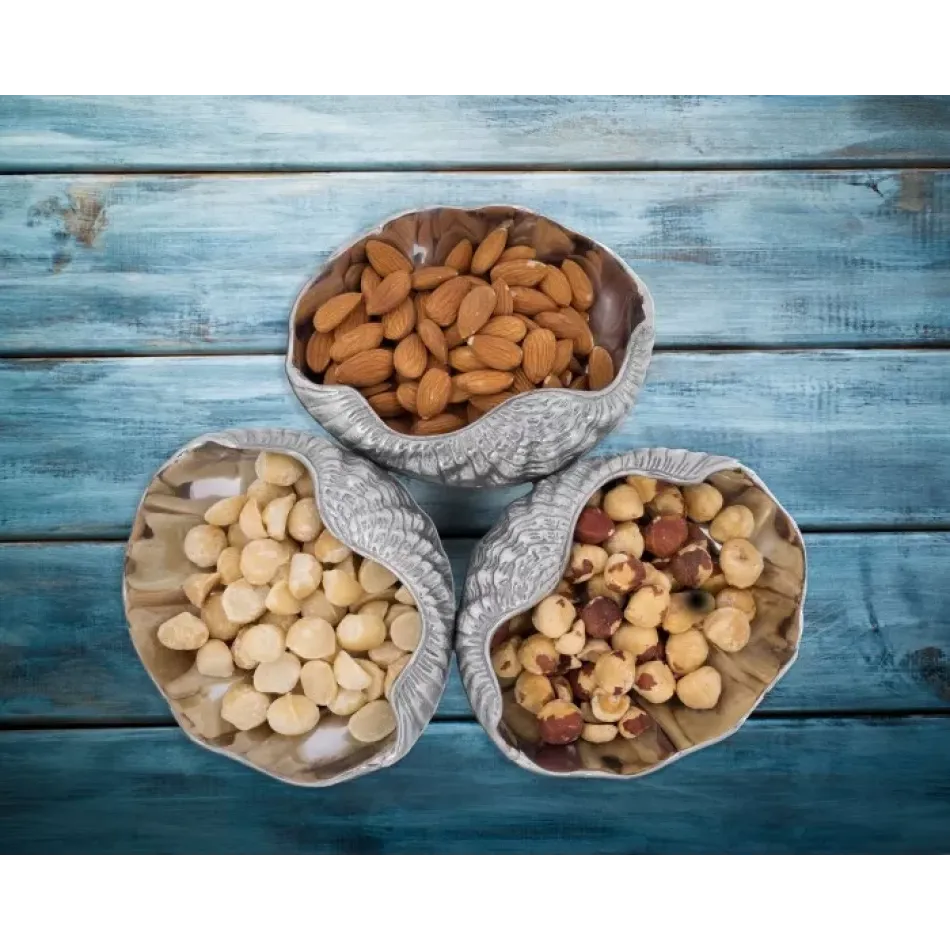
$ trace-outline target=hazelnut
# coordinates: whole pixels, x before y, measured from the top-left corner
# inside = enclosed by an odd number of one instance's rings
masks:
[[[691,542],[682,547],[673,557],[670,562],[670,570],[675,581],[685,588],[699,588],[712,575],[714,566],[712,559],[703,542]]]
[[[267,711],[267,721],[273,731],[281,735],[292,736],[302,735],[312,730],[318,723],[320,715],[317,705],[305,695],[289,693],[274,700]]]
[[[532,616],[532,622],[536,630],[548,637],[555,639],[568,632],[575,619],[576,613],[574,605],[566,598],[556,594],[544,598],[534,609]]]
[[[599,597],[606,597],[620,606],[624,605],[625,599],[623,594],[609,587],[604,574],[598,574],[591,578],[584,586],[583,592],[585,600],[589,601]]]
[[[597,685],[594,675],[595,664],[591,662],[581,664],[579,668],[568,672],[567,677],[572,689],[574,699],[579,702],[588,701],[591,697]]]
[[[553,674],[557,669],[559,657],[554,644],[551,639],[542,634],[534,634],[526,639],[522,644],[518,653],[518,657],[525,671],[536,674]]]
[[[756,612],[756,602],[750,590],[726,587],[716,595],[716,607],[733,607],[742,611],[750,621],[754,619]]]
[[[672,588],[672,582],[671,577],[653,564],[644,561],[645,576],[644,585],[658,586],[669,593]]]
[[[638,694],[648,701],[656,704],[668,701],[674,695],[676,682],[672,672],[668,666],[659,660],[648,662],[637,667],[634,689]]]
[[[333,661],[333,672],[339,686],[345,690],[364,690],[371,685],[372,678],[346,651],[340,650],[336,655]]]
[[[309,660],[324,659],[335,655],[337,648],[336,633],[328,621],[318,617],[305,617],[294,622],[286,633],[286,647],[301,658]]]
[[[703,666],[683,676],[676,684],[676,693],[681,702],[689,708],[700,710],[708,710],[715,707],[721,694],[722,684],[720,673],[714,668],[710,666]]]
[[[687,535],[689,543],[698,543],[702,545],[704,549],[709,550],[709,544],[710,540],[703,526],[690,521],[687,523]]]
[[[241,549],[229,546],[223,550],[219,556],[216,566],[216,569],[220,577],[221,582],[225,585],[231,584],[242,577],[240,566],[240,557]]]
[[[572,546],[570,560],[566,576],[572,583],[580,583],[588,580],[596,574],[602,573],[608,558],[608,554],[603,548],[587,544],[576,544]]]
[[[197,651],[195,661],[197,671],[204,676],[220,677],[225,678],[232,676],[234,671],[234,664],[231,651],[227,644],[220,640],[214,639],[206,642]]]
[[[631,706],[627,713],[617,722],[618,733],[624,738],[636,739],[650,729],[654,722],[651,716],[644,710],[638,706]]]
[[[670,603],[663,617],[661,625],[670,634],[680,634],[701,623],[708,614],[712,613],[716,606],[714,597],[707,592],[698,590],[691,590],[673,594],[670,598]]]
[[[208,627],[203,620],[186,611],[178,614],[165,621],[158,627],[157,638],[162,645],[173,650],[196,650],[203,646],[208,640],[210,635]]]
[[[626,477],[626,483],[636,489],[644,505],[652,501],[657,491],[657,479],[639,475],[631,475]]]
[[[668,590],[656,584],[648,583],[633,594],[628,601],[623,616],[633,626],[650,628],[659,626],[665,612],[670,603],[670,594]]]
[[[569,631],[558,638],[555,642],[555,648],[559,654],[571,656],[575,656],[583,649],[586,642],[586,633],[584,624],[582,620],[576,620],[572,625]]]
[[[742,589],[750,587],[756,583],[764,568],[763,557],[751,542],[742,538],[734,538],[725,542],[722,546],[719,557],[720,567],[727,581],[731,586]]]
[[[553,685],[547,677],[539,674],[524,671],[517,678],[514,689],[514,696],[518,705],[536,714],[541,710],[543,706],[554,698],[555,694]]]
[[[682,491],[677,486],[670,484],[659,485],[655,495],[648,506],[650,513],[655,516],[667,515],[681,517],[686,515],[686,505]]]
[[[510,679],[518,676],[522,671],[522,666],[518,656],[519,639],[515,638],[507,641],[493,651],[491,655],[491,663],[496,676],[502,679]]]
[[[242,632],[242,647],[246,656],[257,663],[265,663],[277,660],[285,651],[285,634],[278,626],[270,624],[258,624],[248,628]]]
[[[322,566],[313,555],[304,553],[297,553],[291,556],[287,583],[289,590],[293,597],[302,600],[308,597],[316,591],[322,580],[323,570]]]
[[[609,589],[619,593],[627,593],[639,587],[643,582],[646,574],[642,562],[631,554],[623,553],[611,554],[606,563],[603,574],[604,582]]]
[[[368,703],[358,710],[350,719],[347,725],[350,733],[358,742],[371,743],[380,741],[388,736],[396,729],[397,723],[395,715],[389,703],[382,698]]]
[[[291,493],[279,497],[267,504],[262,513],[262,519],[266,530],[270,538],[280,541],[285,539],[287,535],[287,523],[289,514],[296,500],[295,495]]]
[[[183,544],[184,553],[188,560],[197,566],[203,568],[210,568],[215,567],[219,556],[228,545],[227,535],[220,527],[209,524],[200,524],[191,528],[185,536]]]
[[[610,651],[612,646],[605,640],[597,639],[588,639],[584,647],[575,658],[582,662],[595,662],[599,656]]]
[[[635,658],[631,653],[623,650],[614,650],[598,658],[595,664],[594,673],[594,678],[598,688],[610,694],[619,695],[629,692],[632,687],[636,669]]]
[[[601,545],[615,533],[615,526],[613,520],[599,507],[587,507],[582,511],[575,526],[574,537],[577,542],[584,544]]]
[[[688,516],[693,522],[704,523],[712,521],[719,512],[723,504],[723,498],[720,492],[712,485],[707,483],[685,486],[683,492]]]
[[[266,609],[266,596],[269,589],[265,586],[255,586],[246,580],[242,579],[227,586],[222,595],[222,606],[227,617],[231,622],[241,624],[251,623],[263,614]]]
[[[339,689],[331,665],[324,660],[311,660],[304,664],[300,671],[299,681],[304,694],[319,706],[328,706],[337,696]]]
[[[614,634],[621,624],[623,615],[617,603],[606,597],[595,597],[581,608],[580,617],[584,624],[587,635],[597,639],[607,640]]]
[[[582,730],[581,737],[584,740],[593,744],[600,744],[612,741],[618,735],[618,726],[608,723],[585,723]]]
[[[564,577],[559,582],[553,594],[564,597],[573,603],[577,601],[577,594],[572,583]]]
[[[642,557],[644,546],[643,538],[639,526],[634,522],[627,522],[617,526],[612,536],[605,542],[604,547],[609,554],[625,553],[630,554],[638,559]]]
[[[749,619],[742,611],[732,607],[722,607],[715,610],[706,617],[703,624],[703,632],[708,640],[725,652],[731,653],[739,651],[745,647],[750,639],[751,631]]]
[[[590,702],[592,714],[599,722],[617,722],[627,713],[631,704],[630,696],[626,694],[614,694],[598,688],[593,691]]]
[[[364,652],[381,645],[387,639],[387,631],[385,623],[380,617],[372,615],[348,614],[340,622],[336,629],[336,637],[341,648],[350,652]]]
[[[713,574],[701,585],[702,589],[715,595],[728,586],[728,584],[718,564],[714,564]]]
[[[688,532],[687,522],[683,517],[674,515],[663,515],[655,518],[643,531],[645,549],[659,558],[669,558],[687,542]]]
[[[665,646],[665,661],[675,675],[681,676],[692,672],[704,664],[708,655],[708,643],[703,634],[697,629],[690,629],[685,632],[669,636]]]
[[[565,745],[574,741],[580,737],[583,727],[583,720],[579,708],[572,703],[563,700],[555,699],[543,706],[538,714],[540,735],[543,742],[553,745]]]
[[[709,532],[712,538],[722,543],[734,538],[749,538],[754,531],[754,516],[751,510],[743,505],[732,505],[721,510],[713,520],[709,528]]]
[[[255,472],[258,478],[265,482],[282,487],[289,487],[306,473],[302,464],[291,457],[284,454],[264,451],[259,454],[255,462]]]
[[[397,647],[409,653],[415,650],[421,639],[422,628],[421,623],[421,617],[417,609],[403,605],[397,605],[403,607],[403,611],[393,617],[392,613],[395,607],[391,608],[387,616],[387,621],[389,625],[389,637]]]
[[[634,657],[635,662],[639,664],[650,660],[663,658],[659,654],[659,637],[656,627],[638,627],[624,622],[611,639],[611,644],[614,649],[626,651]]]
[[[277,659],[272,661],[259,663],[254,672],[253,683],[255,689],[263,693],[285,694],[294,689],[299,679],[301,671],[301,662],[293,653],[285,652]]]
[[[642,499],[635,487],[627,484],[621,483],[607,492],[604,497],[603,504],[603,511],[615,522],[622,522],[635,520],[643,515],[644,507]]]
[[[561,700],[571,702],[573,701],[573,691],[570,683],[566,676],[562,675],[551,677],[551,684],[554,690],[555,697]]]
[[[204,520],[209,524],[224,528],[236,523],[247,498],[242,494],[221,499],[210,506],[204,513]]]
[[[235,683],[227,691],[222,699],[221,712],[221,717],[242,731],[253,729],[260,725],[267,720],[267,713],[271,702],[270,697],[254,689],[249,683]]]
[[[358,581],[366,593],[376,595],[381,593],[397,583],[397,578],[395,574],[383,565],[366,558],[359,567],[358,576]]]

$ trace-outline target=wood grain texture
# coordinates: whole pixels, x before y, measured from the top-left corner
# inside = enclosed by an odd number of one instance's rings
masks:
[[[616,452],[639,446],[672,446],[732,455],[756,469],[803,526],[935,526],[950,522],[950,432],[945,411],[950,400],[950,352],[886,351],[822,351],[795,353],[662,353],[655,357],[636,408],[600,446],[598,452]],[[205,432],[235,426],[273,425],[307,429],[315,425],[291,393],[278,356],[0,361],[0,405],[5,406],[0,457],[0,539],[79,538],[124,538],[149,475],[186,441]],[[524,488],[472,491],[411,482],[410,489],[447,535],[468,536],[482,533]]]
[[[8,97],[0,102],[0,170],[115,169],[298,169],[541,166],[594,167],[701,167],[732,164],[805,165],[852,165],[875,160],[923,163],[950,159],[950,105],[945,98],[931,97],[200,97]]]
[[[772,173],[304,175],[259,177],[9,177],[0,179],[0,352],[6,355],[279,352],[285,348],[287,316],[298,289],[329,254],[384,218],[409,208],[435,204],[515,203],[533,207],[613,248],[636,269],[655,294],[659,346],[808,346],[948,343],[950,335],[950,172],[908,170],[852,173]]]
[[[933,753],[945,743],[946,718],[910,718],[895,720],[756,720],[724,742],[646,778],[629,782],[574,781],[534,776],[505,761],[475,723],[434,723],[406,758],[395,767],[338,787],[312,791],[285,786],[201,749],[173,729],[71,731],[68,735],[27,731],[0,733],[0,848],[5,852],[495,852],[567,853],[608,852],[944,852],[950,848],[950,764]]]
[[[811,578],[801,655],[796,665],[765,700],[762,709],[771,714],[788,712],[938,710],[950,711],[950,590],[932,580],[950,574],[950,536],[943,534],[820,534],[807,536]],[[0,623],[0,726],[72,723],[173,722],[142,669],[128,640],[119,590],[123,548],[117,543],[0,544],[0,601],[5,605]],[[437,715],[443,719],[472,716],[453,663],[451,679]],[[459,593],[474,541],[459,539],[446,544]]]

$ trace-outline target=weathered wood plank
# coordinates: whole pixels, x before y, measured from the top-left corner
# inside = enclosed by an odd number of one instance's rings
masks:
[[[910,351],[825,351],[796,353],[700,353],[656,355],[636,410],[599,446],[602,453],[646,445],[678,446],[732,455],[757,469],[804,526],[945,525],[950,519],[950,431],[945,414],[950,395],[950,353]],[[312,420],[292,396],[278,356],[193,358],[0,361],[3,449],[0,453],[0,539],[123,538],[148,476],[183,443],[201,433],[237,425],[313,428]],[[412,482],[411,489],[447,535],[478,535],[496,520],[503,506],[526,489],[467,491]]]
[[[167,729],[0,733],[0,848],[5,852],[499,852],[562,853],[613,852],[946,852],[950,845],[950,764],[945,717],[886,720],[779,720],[750,722],[736,736],[649,777],[631,782],[571,781],[536,777],[504,761],[476,723],[433,723],[407,757],[392,769],[334,788],[312,791],[285,786],[195,746],[174,729]]]
[[[941,97],[487,97],[8,97],[0,103],[0,170],[128,169],[299,169],[535,166],[600,167],[705,167],[725,164],[850,165],[877,160],[923,163],[950,159],[950,103]]]
[[[190,178],[12,177],[0,179],[0,353],[32,355],[71,353],[279,352],[285,347],[287,314],[299,287],[327,255],[374,223],[407,208],[440,203],[470,205],[504,201],[536,208],[608,244],[634,266],[655,292],[659,346],[813,346],[950,342],[950,172],[909,170],[900,172],[824,173],[318,175]]]
[[[762,708],[770,713],[844,711],[950,710],[950,590],[932,580],[950,574],[950,534],[819,534],[807,536],[811,577],[802,650],[797,665],[766,699]],[[118,584],[122,563],[122,548],[118,543],[0,544],[0,601],[5,605],[0,626],[0,725],[114,722],[172,722],[162,702],[142,670],[127,639]],[[472,715],[454,668],[438,717],[463,717]],[[459,539],[447,543],[459,594],[474,540]]]

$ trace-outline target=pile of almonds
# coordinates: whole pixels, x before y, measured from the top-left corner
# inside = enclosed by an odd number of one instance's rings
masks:
[[[540,387],[600,390],[613,381],[615,370],[610,352],[596,345],[588,321],[595,293],[584,267],[569,257],[556,264],[538,261],[533,246],[508,246],[508,227],[496,227],[475,248],[467,238],[456,244],[441,264],[417,268],[401,251],[382,240],[369,240],[365,247],[367,262],[350,266],[343,282],[348,289],[323,303],[313,317],[314,332],[306,344],[306,364],[317,381],[356,387],[391,428],[405,434],[434,435],[456,431],[514,395]]]
[[[761,554],[749,540],[755,528],[753,512],[740,503],[724,507],[723,495],[709,482],[681,487],[640,476],[630,476],[595,493],[577,520],[568,569],[556,592],[504,626],[493,640],[492,665],[503,687],[513,687],[515,717],[505,719],[520,737],[557,747],[580,740],[594,744],[637,738],[656,726],[650,707],[675,702],[694,710],[714,710],[723,688],[719,671],[706,662],[713,650],[736,654],[748,644],[757,604],[750,590],[765,566]]]
[[[357,555],[324,528],[315,502],[312,480],[298,461],[286,455],[264,452],[255,459],[256,478],[243,494],[218,500],[205,511],[203,523],[190,529],[184,539],[184,555],[200,570],[186,578],[182,591],[193,606],[162,623],[157,632],[158,641],[169,650],[194,651],[196,672],[204,676],[232,680],[221,704],[221,718],[241,732],[267,724],[277,734],[294,736],[312,732],[325,712],[348,718],[348,731],[358,742],[375,743],[395,731],[396,719],[387,697],[421,639],[421,618],[411,595],[386,567]]]

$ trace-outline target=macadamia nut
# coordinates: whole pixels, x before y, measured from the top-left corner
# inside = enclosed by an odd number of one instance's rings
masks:
[[[270,704],[270,697],[254,689],[250,684],[242,683],[236,683],[228,689],[222,700],[221,717],[243,731],[253,729],[265,722]]]
[[[603,505],[604,512],[615,522],[623,522],[635,520],[643,515],[644,511],[643,501],[635,487],[627,484],[620,484],[608,491],[604,496]]]
[[[267,537],[267,532],[263,522],[261,508],[256,500],[249,498],[243,508],[239,517],[238,525],[247,540],[259,540]]]
[[[700,710],[707,710],[715,707],[721,694],[722,683],[720,673],[714,668],[710,666],[704,666],[682,677],[676,684],[676,693],[681,702],[689,708]]]
[[[299,602],[291,594],[286,580],[280,580],[271,587],[265,599],[265,606],[267,610],[281,616],[295,616],[299,614],[301,607]]]
[[[371,676],[345,651],[340,649],[333,661],[333,671],[338,684],[342,689],[359,691],[367,688],[371,683]]]
[[[356,579],[344,570],[339,568],[324,571],[323,578],[323,588],[327,598],[331,604],[342,607],[348,607],[353,605],[364,595],[364,591]]]
[[[228,546],[227,535],[221,528],[210,524],[199,524],[190,529],[185,536],[183,546],[185,556],[195,565],[202,568],[210,568],[215,567],[218,558],[223,550]]]
[[[754,517],[752,511],[744,505],[732,505],[721,510],[711,523],[709,530],[711,537],[722,543],[734,538],[749,538],[754,530]]]
[[[244,578],[226,587],[222,595],[222,605],[227,618],[234,623],[243,624],[250,623],[260,617],[266,611],[266,596],[269,588],[262,586],[254,586]]]
[[[322,566],[313,555],[302,553],[292,555],[289,566],[288,585],[291,594],[298,600],[302,600],[308,597],[316,591],[322,581],[323,571]]]
[[[707,483],[696,485],[688,485],[683,488],[683,493],[686,504],[687,515],[693,522],[704,523],[712,521],[722,508],[723,498],[720,492],[712,485]]]
[[[422,630],[421,623],[421,616],[415,608],[407,607],[405,611],[396,616],[389,624],[389,637],[397,647],[408,652],[414,651],[420,642]]]
[[[397,723],[394,712],[387,700],[378,699],[368,703],[352,715],[348,723],[349,732],[358,742],[369,743],[381,741],[395,731]]]
[[[386,670],[386,674],[384,684],[384,694],[387,699],[391,698],[391,694],[394,687],[401,674],[411,659],[411,654],[404,654],[402,657],[390,663]]]
[[[676,682],[672,672],[666,664],[658,660],[648,662],[637,667],[634,689],[637,693],[649,702],[657,704],[668,701],[674,694]]]
[[[379,666],[385,670],[392,664],[406,655],[405,651],[402,650],[393,643],[387,640],[381,646],[371,649],[368,654],[370,659]]]
[[[340,621],[336,631],[337,640],[342,648],[350,652],[365,652],[381,645],[386,640],[387,634],[386,626],[380,617],[371,615],[349,614]]]
[[[323,590],[318,590],[301,602],[301,615],[305,618],[316,618],[325,620],[335,626],[346,613],[345,608],[338,607],[330,603]]]
[[[260,479],[255,479],[248,487],[246,493],[246,500],[255,500],[261,512],[271,502],[276,499],[291,494],[291,489],[270,484]]]
[[[236,523],[246,500],[245,495],[238,495],[228,498],[223,498],[213,504],[205,511],[204,519],[208,524],[224,528]]]
[[[240,669],[249,671],[254,669],[258,665],[258,661],[248,656],[244,648],[244,636],[246,632],[251,627],[246,627],[238,633],[231,644],[231,649],[234,665]]]
[[[751,542],[742,538],[734,538],[725,542],[722,546],[719,557],[719,564],[727,582],[733,587],[744,589],[753,586],[760,576],[764,568],[764,564],[762,556]]]
[[[240,568],[243,576],[250,584],[261,585],[269,583],[274,577],[278,569],[284,560],[284,552],[278,541],[268,538],[251,540],[242,550],[240,557]]]
[[[290,487],[306,473],[302,464],[286,454],[267,452],[259,453],[255,462],[255,472],[262,481],[282,487]]]
[[[243,632],[242,641],[243,648],[247,656],[259,663],[266,663],[276,660],[283,654],[285,647],[285,634],[278,626],[270,624],[258,624],[248,628]]]
[[[383,565],[371,560],[364,559],[358,571],[358,581],[367,594],[379,594],[391,587],[398,581],[395,574]]]
[[[209,629],[203,620],[188,612],[182,612],[167,620],[158,627],[157,636],[160,643],[169,649],[178,650],[196,650],[209,640]]]
[[[221,581],[224,585],[228,585],[242,578],[240,566],[240,559],[241,549],[228,546],[219,556],[216,567],[218,573]]]
[[[287,523],[290,512],[295,503],[295,496],[291,492],[272,501],[263,509],[262,518],[265,528],[270,538],[280,541],[285,539],[287,535]]]
[[[343,717],[350,716],[362,707],[367,701],[365,695],[362,690],[353,690],[340,688],[334,698],[327,704],[327,708],[335,715]]]
[[[312,554],[323,564],[338,564],[344,561],[350,556],[351,552],[347,546],[333,536],[326,528],[314,541]]]
[[[703,631],[707,639],[723,651],[729,653],[737,652],[747,646],[751,633],[749,618],[740,610],[730,607],[722,607],[715,610],[706,617],[703,626]]]
[[[203,606],[204,602],[220,581],[220,574],[216,572],[210,573],[196,573],[189,576],[183,583],[182,588],[185,595],[194,606],[199,608]]]
[[[665,661],[675,675],[684,675],[697,669],[705,663],[708,655],[708,643],[703,634],[697,629],[692,629],[685,632],[670,636],[665,647]]]
[[[211,637],[217,639],[228,641],[232,640],[238,633],[241,627],[241,623],[232,621],[228,618],[223,605],[223,595],[219,593],[213,593],[207,599],[201,609],[201,618],[207,626]]]
[[[357,658],[356,661],[370,677],[371,681],[369,686],[364,688],[363,692],[367,702],[372,702],[384,695],[385,673],[380,667],[370,660],[363,658]]]
[[[226,678],[232,676],[234,665],[231,650],[225,642],[216,639],[212,639],[203,644],[197,651],[195,661],[198,672],[205,676]]]
[[[286,529],[290,537],[300,542],[311,542],[319,537],[322,527],[322,523],[316,505],[315,499],[311,497],[298,499],[290,511],[286,525]]]
[[[301,658],[309,660],[332,658],[337,651],[337,641],[334,629],[328,621],[318,617],[306,617],[295,621],[286,633],[286,647]]]
[[[301,735],[314,729],[318,723],[320,716],[319,709],[315,703],[304,695],[289,693],[274,700],[270,705],[267,712],[267,722],[274,731],[280,735],[293,736]]]
[[[299,680],[301,669],[300,661],[293,653],[284,652],[277,660],[259,663],[254,672],[253,682],[255,689],[263,693],[283,694],[292,691]]]
[[[337,696],[339,689],[331,665],[324,660],[311,660],[304,664],[300,671],[299,681],[305,695],[319,706],[329,706]]]

